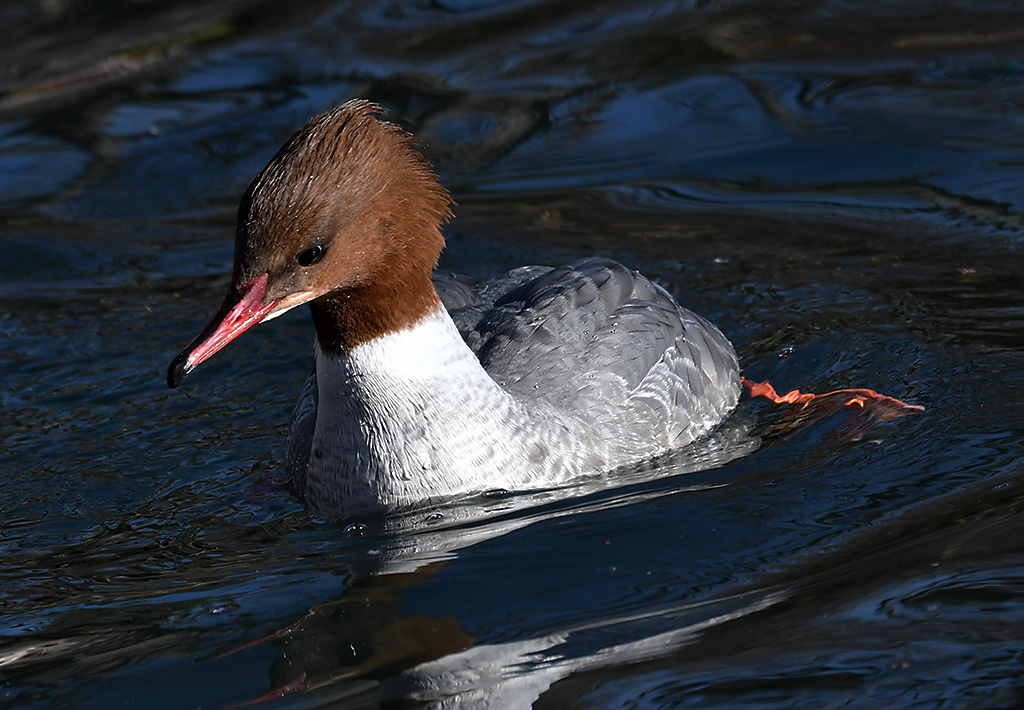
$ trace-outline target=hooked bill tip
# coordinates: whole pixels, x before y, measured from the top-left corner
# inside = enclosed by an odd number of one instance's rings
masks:
[[[167,383],[170,388],[176,388],[188,373],[191,370],[187,366],[188,355],[186,351],[177,355],[170,364],[167,373]]]

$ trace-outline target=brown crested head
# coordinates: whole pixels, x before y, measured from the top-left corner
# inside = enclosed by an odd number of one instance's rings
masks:
[[[349,326],[363,332],[362,320],[378,321],[373,312],[385,306],[394,317],[393,327],[402,328],[424,314],[424,297],[434,306],[437,297],[429,280],[444,243],[439,226],[450,216],[448,194],[437,181],[426,160],[412,145],[412,137],[400,128],[375,118],[383,110],[369,102],[355,99],[309,121],[280,150],[246,190],[238,211],[233,284],[240,286],[265,273],[270,274],[265,299],[308,302],[329,293],[344,294],[347,301],[367,290],[367,298],[359,299],[371,311],[363,316],[353,311]],[[377,333],[343,333],[343,338],[356,344]],[[365,303],[371,296],[383,301]]]
[[[203,332],[173,362],[167,377],[172,387],[194,367],[257,322],[271,318],[302,303],[310,303],[321,347],[329,351],[344,351],[389,332],[406,328],[440,305],[430,278],[444,244],[440,226],[450,215],[451,200],[422,155],[412,145],[412,136],[397,126],[377,119],[383,109],[365,100],[352,100],[308,121],[285,144],[247,188],[238,211],[232,284],[223,305]]]

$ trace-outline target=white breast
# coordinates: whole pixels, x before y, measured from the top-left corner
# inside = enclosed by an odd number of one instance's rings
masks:
[[[387,335],[354,349],[346,357],[316,351],[317,412],[305,482],[305,497],[314,510],[326,515],[338,515],[340,511],[385,509],[449,496],[501,488],[509,489],[557,484],[585,469],[600,470],[608,460],[599,449],[582,454],[574,449],[570,423],[540,403],[528,411],[528,405],[512,397],[488,376],[471,350],[464,343],[447,313],[442,308],[407,330]]]

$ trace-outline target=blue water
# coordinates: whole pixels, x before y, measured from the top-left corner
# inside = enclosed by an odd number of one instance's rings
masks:
[[[14,708],[356,707],[589,708],[1010,708],[1024,706],[1024,375],[1024,119],[1024,12],[1001,3],[841,2],[374,3],[176,2],[34,4],[17,0],[0,9],[0,438],[0,704]],[[312,364],[312,329],[306,312],[294,312],[247,333],[171,392],[163,380],[167,364],[216,308],[229,280],[236,201],[250,179],[305,119],[355,95],[374,99],[415,135],[458,204],[440,269],[486,277],[526,262],[555,264],[589,254],[609,255],[661,281],[686,305],[715,321],[737,346],[746,375],[790,390],[870,387],[928,409],[893,421],[850,420],[844,411],[800,429],[786,427],[786,409],[748,399],[711,441],[618,478],[562,491],[497,495],[381,519],[326,521],[310,516],[288,490],[282,467],[289,411]]]

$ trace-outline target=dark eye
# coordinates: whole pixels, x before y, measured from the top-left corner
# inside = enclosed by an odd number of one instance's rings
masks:
[[[319,245],[315,245],[300,253],[297,258],[298,264],[303,267],[308,267],[318,262],[322,257],[325,251],[323,247]]]

